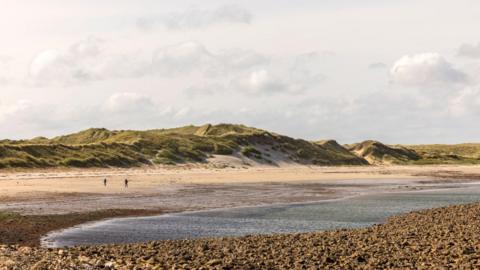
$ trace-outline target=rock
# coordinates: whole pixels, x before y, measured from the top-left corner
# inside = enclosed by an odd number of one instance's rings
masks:
[[[366,261],[366,259],[362,256],[357,256],[356,260],[357,260],[358,263],[365,263]]]
[[[16,262],[10,259],[7,259],[3,261],[0,266],[8,267],[15,266]]]
[[[78,261],[81,262],[89,262],[90,260],[90,258],[82,255],[78,256]]]
[[[480,248],[480,203],[466,205],[420,211],[389,218],[386,223],[368,228],[297,234],[259,235],[240,237],[151,242],[142,244],[95,246],[55,249],[30,248],[0,245],[0,269],[125,269],[384,269],[388,268],[401,269],[480,269],[480,256],[477,252]]]
[[[207,265],[214,266],[218,265],[223,263],[223,261],[219,259],[213,259],[209,261],[208,260]]]
[[[43,270],[48,269],[47,267],[49,263],[46,259],[44,259],[39,261],[32,265],[31,270]]]

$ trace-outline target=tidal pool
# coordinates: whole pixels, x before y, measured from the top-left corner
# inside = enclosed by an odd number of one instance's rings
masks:
[[[118,218],[81,225],[67,229],[50,233],[42,239],[42,245],[49,247],[56,247],[113,243],[129,243],[156,240],[187,239],[203,237],[237,236],[251,234],[289,233],[361,227],[383,222],[388,216],[423,209],[480,201],[480,185],[470,185],[457,188],[451,188],[433,191],[428,191],[401,193],[388,193],[353,197],[336,200],[311,203],[239,208],[213,210],[163,215],[150,217]]]

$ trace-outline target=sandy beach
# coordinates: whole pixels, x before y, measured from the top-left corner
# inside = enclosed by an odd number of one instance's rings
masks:
[[[233,168],[218,169],[199,166],[181,167],[120,169],[76,170],[6,171],[0,173],[0,210],[17,212],[23,214],[64,214],[74,212],[86,212],[109,209],[162,209],[168,211],[177,211],[264,204],[315,201],[368,192],[377,192],[384,189],[407,189],[420,185],[429,185],[442,182],[456,182],[475,181],[480,175],[480,166],[375,166],[343,167],[316,167],[300,166]],[[126,177],[129,181],[129,187],[125,189],[123,181]],[[107,186],[103,185],[103,178],[107,178]]]
[[[4,259],[4,267],[18,266],[22,269],[44,269],[46,262],[54,262],[50,269],[60,269],[82,265],[86,267],[108,266],[112,269],[130,269],[129,266],[140,265],[153,269],[152,265],[162,265],[171,268],[177,265],[174,258],[181,258],[183,265],[210,265],[205,269],[214,269],[218,266],[232,266],[239,269],[245,266],[254,267],[251,263],[259,260],[255,256],[226,250],[219,252],[217,248],[235,245],[243,249],[252,243],[260,241],[269,247],[273,241],[287,245],[299,237],[310,239],[306,247],[298,246],[302,251],[305,247],[312,248],[324,237],[329,241],[342,241],[345,234],[354,237],[361,233],[360,245],[366,241],[377,241],[371,229],[319,233],[318,237],[314,234],[275,236],[271,237],[255,236],[248,238],[223,238],[216,240],[169,241],[139,245],[126,245],[59,250],[36,248],[46,233],[86,222],[113,217],[145,215],[182,211],[244,206],[320,201],[358,195],[417,190],[431,190],[480,180],[480,166],[377,166],[345,167],[316,167],[300,166],[231,168],[221,169],[202,166],[178,167],[94,170],[3,171],[0,175],[0,211],[7,214],[0,216],[2,244],[18,244],[14,246],[0,246],[0,258]],[[356,254],[349,246],[352,242],[338,245],[325,256],[301,251],[296,257],[301,261],[275,262],[271,260],[261,260],[264,264],[256,268],[280,268],[304,263],[310,265],[309,260],[320,257],[322,266],[336,268],[342,265],[356,266],[360,261],[348,259]],[[226,260],[218,260],[201,252],[192,257],[184,250],[190,246],[196,250],[206,244],[213,247]],[[377,253],[366,250],[360,262],[362,267],[385,266]],[[141,249],[144,255],[140,261],[132,261],[131,253],[122,253],[127,248]],[[416,253],[400,262],[397,266],[413,265],[420,255]],[[392,238],[403,238],[404,229],[395,227]],[[290,252],[286,246],[270,249],[276,252]],[[169,259],[163,259],[164,250],[172,250]],[[125,188],[122,181],[129,178],[129,187]],[[390,231],[388,224],[379,228],[383,231]],[[385,242],[379,241],[377,249],[382,249]],[[97,256],[99,250],[109,258]],[[433,265],[432,260],[427,258],[426,265]],[[230,260],[231,256],[240,256],[238,260]],[[399,248],[399,256],[406,256]],[[102,185],[106,176],[107,186]]]
[[[121,169],[6,171],[0,172],[0,215],[2,242],[13,244],[39,245],[41,236],[51,231],[60,229],[91,221],[114,217],[142,215],[222,208],[308,202],[336,199],[360,195],[419,190],[428,190],[480,180],[480,166],[391,166],[325,167],[292,166],[274,167],[257,166],[245,168],[241,167],[220,169],[206,166],[175,166],[177,167]],[[129,178],[129,187],[125,189],[123,180]],[[107,178],[107,186],[103,184],[103,178]]]

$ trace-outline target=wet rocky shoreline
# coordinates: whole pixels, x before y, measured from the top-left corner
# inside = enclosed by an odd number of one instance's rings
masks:
[[[0,269],[390,269],[400,268],[429,269],[443,268],[468,269],[480,267],[480,203],[475,203],[414,212],[389,218],[386,223],[366,228],[295,234],[259,235],[240,237],[148,242],[139,244],[117,245],[109,245],[55,249],[23,247],[13,245],[0,247]]]

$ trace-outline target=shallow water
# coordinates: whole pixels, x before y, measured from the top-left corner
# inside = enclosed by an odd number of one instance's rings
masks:
[[[415,210],[480,201],[480,186],[475,185],[465,187],[445,189],[441,190],[403,193],[391,193],[353,197],[340,200],[312,203],[226,209],[163,215],[153,217],[119,218],[87,224],[49,234],[43,240],[43,245],[51,247],[113,243],[139,242],[153,240],[179,239],[205,237],[226,236],[236,236],[250,234],[286,233],[361,227],[383,222],[386,217]]]

